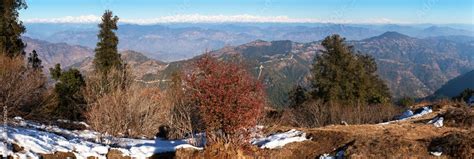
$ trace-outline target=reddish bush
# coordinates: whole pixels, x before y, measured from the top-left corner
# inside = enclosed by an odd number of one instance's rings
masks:
[[[195,63],[196,69],[186,79],[190,90],[192,91],[192,98],[198,106],[204,123],[205,124],[208,143],[219,142],[223,142],[244,143],[248,136],[247,130],[255,126],[265,104],[265,97],[262,85],[251,77],[251,75],[241,66],[235,63],[220,61],[208,55],[206,55]]]

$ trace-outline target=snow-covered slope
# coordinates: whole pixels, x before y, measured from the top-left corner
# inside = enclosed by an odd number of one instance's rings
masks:
[[[47,125],[25,120],[19,117],[15,117],[8,127],[8,141],[17,145],[23,148],[23,151],[12,153],[11,148],[7,151],[4,142],[0,142],[0,154],[8,153],[8,155],[17,158],[41,158],[41,154],[52,154],[56,152],[71,152],[78,158],[86,158],[92,156],[100,158],[106,158],[107,153],[112,149],[120,151],[123,155],[135,158],[146,158],[158,153],[168,152],[172,152],[182,148],[189,148],[198,150],[202,150],[205,142],[205,138],[204,134],[196,134],[197,138],[192,139],[174,140],[168,140],[157,138],[153,140],[145,139],[119,138],[89,130],[71,130],[63,129],[53,125]],[[292,129],[291,131],[271,135],[267,137],[259,133],[251,141],[251,143],[260,147],[269,149],[280,148],[289,143],[307,140],[304,132]],[[200,145],[194,147],[191,143],[201,143]],[[2,135],[5,131],[1,129],[0,131]],[[201,138],[200,142],[195,141]],[[260,129],[264,127],[262,127],[256,127]],[[86,125],[85,123],[78,123]]]
[[[154,140],[122,138],[118,138],[101,134],[97,132],[88,130],[80,131],[74,130],[74,131],[58,128],[60,127],[40,124],[22,119],[17,117],[13,121],[12,126],[8,126],[8,138],[9,142],[14,143],[24,148],[24,151],[15,153],[8,151],[9,155],[19,158],[40,158],[40,154],[51,154],[55,152],[71,152],[75,154],[77,158],[86,158],[89,156],[93,156],[101,158],[105,158],[105,156],[111,147],[119,150],[125,155],[132,157],[141,158],[149,157],[156,153],[175,151],[176,149],[183,148],[203,149],[200,147],[196,147],[188,143],[191,139],[179,140],[165,140],[158,138]],[[5,148],[1,148],[1,154],[5,153]],[[1,147],[5,147],[3,143]],[[2,128],[2,135],[4,132]]]

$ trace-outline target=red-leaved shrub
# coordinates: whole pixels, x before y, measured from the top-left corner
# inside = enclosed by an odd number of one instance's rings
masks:
[[[238,144],[246,143],[248,136],[248,130],[256,125],[257,120],[260,116],[265,104],[265,95],[262,85],[256,80],[240,65],[235,63],[220,61],[210,55],[205,55],[195,63],[195,70],[187,77],[186,81],[189,87],[188,89],[192,91],[192,98],[196,103],[200,111],[201,116],[204,123],[209,144],[217,142],[233,143]]]

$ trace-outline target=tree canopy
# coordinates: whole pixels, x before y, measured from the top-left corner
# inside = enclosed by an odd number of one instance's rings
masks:
[[[25,54],[24,49],[26,46],[21,39],[21,34],[25,32],[25,28],[20,20],[18,19],[19,15],[18,10],[27,8],[27,4],[26,4],[25,0],[1,0],[0,3],[0,50],[4,55],[5,53],[8,57],[12,57]]]
[[[325,49],[321,54],[315,57],[315,61],[313,65],[312,74],[313,75],[312,84],[314,88],[313,97],[324,100],[326,102],[360,103],[381,103],[390,101],[390,94],[388,88],[383,81],[376,75],[377,67],[374,59],[370,56],[357,53],[352,46],[347,45],[344,38],[338,35],[333,35],[325,38],[322,43]]]
[[[107,74],[112,68],[121,69],[122,67],[122,61],[120,55],[118,52],[117,47],[119,40],[114,31],[118,30],[117,23],[119,18],[113,15],[112,11],[106,10],[102,17],[102,21],[99,25],[100,29],[98,36],[99,41],[97,44],[95,51],[95,57],[94,62],[95,70],[102,73]]]

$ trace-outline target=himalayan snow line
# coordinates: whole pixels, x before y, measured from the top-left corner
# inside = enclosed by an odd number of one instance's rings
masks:
[[[86,130],[69,130],[60,128],[56,126],[45,125],[25,120],[21,118],[15,117],[12,125],[7,127],[9,136],[8,140],[24,148],[24,151],[15,153],[9,151],[8,154],[17,158],[40,158],[39,154],[51,154],[55,152],[73,152],[77,158],[85,158],[92,156],[104,159],[110,148],[116,149],[122,152],[124,156],[129,156],[135,158],[145,158],[157,153],[167,152],[171,152],[181,148],[190,148],[202,150],[202,146],[194,146],[188,143],[195,142],[193,139],[173,140],[166,140],[159,138],[152,140],[142,139],[120,138],[104,135],[94,131]],[[293,129],[287,132],[271,135],[267,137],[256,137],[252,139],[252,143],[262,148],[270,148],[268,149],[280,148],[289,143],[307,140],[305,133]],[[5,146],[1,141],[0,148]],[[201,134],[201,139],[204,139]]]

